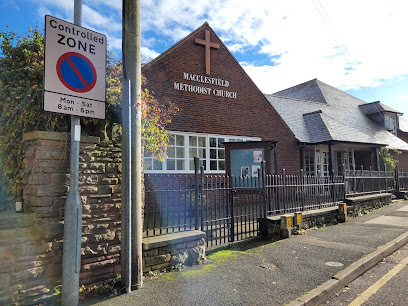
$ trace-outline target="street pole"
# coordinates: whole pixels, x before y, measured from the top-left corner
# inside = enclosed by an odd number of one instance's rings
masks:
[[[77,116],[71,116],[70,167],[70,186],[65,203],[64,218],[64,229],[62,271],[62,284],[61,305],[78,305],[79,299],[79,276],[81,264],[81,242],[82,220],[82,204],[78,188],[79,166],[79,152],[81,128],[80,123],[80,118]],[[81,26],[82,22],[82,0],[74,0],[74,24]]]
[[[140,52],[141,46],[140,13],[140,0],[123,0],[123,19],[122,50],[124,79],[129,79],[131,84],[132,118],[132,122],[131,126],[132,132],[131,142],[132,158],[131,156],[132,164],[131,168],[132,174],[132,188],[131,193],[132,201],[132,238],[133,242],[132,247],[132,286],[136,289],[141,288],[143,284],[142,277],[142,233],[143,229],[142,222],[142,177],[141,118],[141,56]]]
[[[131,291],[131,235],[131,184],[131,172],[130,168],[131,164],[131,110],[132,106],[131,99],[130,81],[126,78],[124,81],[122,94],[123,98],[122,103],[122,196],[121,219],[121,230],[122,234],[121,247],[121,281],[123,285],[128,293]]]

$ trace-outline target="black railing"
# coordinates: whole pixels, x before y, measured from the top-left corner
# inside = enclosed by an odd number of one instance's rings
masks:
[[[404,192],[408,191],[408,172],[404,170],[401,170],[397,167],[395,171],[396,180],[397,192]]]
[[[301,175],[286,175],[284,171],[282,175],[266,175],[267,215],[276,215],[300,211],[322,208],[335,205],[344,199],[344,176],[321,176],[319,172],[317,176],[309,176],[303,175],[303,170]]]
[[[221,175],[204,175],[203,168],[194,174],[155,175],[151,174],[145,175],[144,236],[151,236],[198,229],[206,232],[207,242],[207,247],[215,246],[256,236],[258,235],[258,219],[268,216],[322,208],[336,205],[347,197],[389,192],[408,191],[408,172],[400,170],[392,171],[376,171],[360,169],[344,170],[344,175],[321,176],[319,172],[317,176],[303,175],[303,171],[298,175],[286,175],[284,170],[281,175],[266,175],[261,171],[261,177],[240,177]]]
[[[395,191],[395,176],[393,171],[372,171],[371,168],[368,170],[364,170],[362,166],[359,170],[354,167],[352,170],[345,170],[345,189],[346,197],[358,196],[379,193],[391,193]]]

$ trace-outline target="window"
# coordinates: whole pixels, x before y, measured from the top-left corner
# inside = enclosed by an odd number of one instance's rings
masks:
[[[329,153],[326,151],[321,150],[317,149],[316,152],[316,172],[320,171],[320,174],[323,176],[328,176],[329,174]]]
[[[343,166],[344,164],[345,170],[351,170],[354,163],[354,151],[352,150],[347,150],[343,151],[335,151],[336,160],[336,164],[337,174],[343,174]]]
[[[305,150],[304,153],[304,165],[305,175],[306,175],[310,176],[315,174],[314,164],[315,166],[314,159],[314,150]]]
[[[229,136],[215,135],[188,133],[172,132],[169,141],[167,149],[166,156],[162,162],[146,154],[144,157],[144,168],[147,173],[162,172],[194,172],[194,157],[200,158],[200,168],[202,165],[207,172],[221,173],[225,171],[225,153],[224,142],[232,142],[255,141],[261,140],[260,138],[250,137]]]
[[[171,135],[169,139],[169,141],[167,149],[167,158],[166,169],[169,170],[185,170],[185,136],[183,135]]]
[[[200,167],[203,166],[206,171],[206,165],[205,161],[206,157],[206,137],[202,136],[191,136],[190,134],[189,139],[189,163],[190,167],[189,168],[190,170],[194,170],[194,157],[198,157],[200,160]]]
[[[225,142],[225,138],[217,137],[210,137],[209,139],[210,153],[210,170],[225,170],[225,150],[223,142]]]
[[[384,117],[384,124],[387,130],[396,135],[396,116],[393,114],[386,114],[385,112]]]
[[[310,176],[317,175],[318,171],[320,171],[321,176],[325,176],[329,175],[329,151],[322,149],[316,149],[304,149],[304,166],[305,174]]]
[[[163,163],[157,159],[153,157],[152,157],[146,153],[144,155],[144,170],[162,170],[163,168]]]

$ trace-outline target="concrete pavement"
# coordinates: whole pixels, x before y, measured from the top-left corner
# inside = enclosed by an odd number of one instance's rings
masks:
[[[184,268],[180,271],[163,274],[154,279],[145,280],[143,289],[103,301],[89,298],[79,304],[84,305],[252,305],[281,305],[291,303],[291,305],[315,305],[327,299],[330,295],[380,261],[387,255],[408,242],[408,201],[399,201],[363,216],[354,218],[345,223],[314,230],[309,230],[306,235],[299,235],[275,242],[265,241],[253,241],[237,245],[230,249],[221,250],[208,255],[208,262],[203,265]]]

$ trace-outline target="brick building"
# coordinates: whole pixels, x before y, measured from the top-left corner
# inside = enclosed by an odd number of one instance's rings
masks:
[[[266,96],[275,109],[289,126],[301,146],[301,168],[305,169],[307,175],[315,175],[319,169],[326,176],[332,169],[337,173],[342,173],[342,168],[351,169],[354,164],[358,169],[362,166],[366,169],[383,169],[379,156],[380,147],[388,147],[402,152],[402,154],[396,154],[392,153],[395,159],[399,160],[400,166],[406,167],[408,159],[408,145],[405,141],[407,138],[401,128],[405,129],[398,122],[406,122],[399,117],[401,113],[377,101],[368,103],[350,95],[317,79],[309,81],[280,91],[272,95]]]
[[[225,173],[225,151],[223,142],[246,141],[276,141],[276,172],[280,173],[284,168],[288,174],[298,174],[300,169],[305,169],[307,174],[316,175],[318,170],[327,175],[333,170],[337,173],[341,173],[343,163],[348,169],[353,166],[376,169],[380,166],[379,149],[384,146],[408,152],[408,145],[401,130],[397,132],[400,113],[379,102],[367,103],[316,79],[280,91],[272,95],[264,95],[246,73],[208,24],[203,25],[165,52],[144,66],[142,72],[147,79],[146,87],[153,92],[153,96],[159,100],[167,99],[176,104],[180,110],[173,118],[167,128],[172,134],[166,157],[163,162],[145,155],[145,173],[192,173],[194,169],[193,158],[197,156],[205,167],[207,173]],[[407,153],[396,156],[401,165],[408,165]]]
[[[155,59],[143,67],[142,72],[147,79],[146,87],[153,92],[153,96],[158,99],[167,99],[174,103],[180,110],[173,118],[167,128],[173,136],[168,147],[167,156],[163,162],[145,156],[145,173],[192,173],[194,169],[193,158],[197,155],[204,165],[207,173],[225,173],[225,152],[223,142],[260,140],[269,141],[277,141],[276,149],[277,171],[285,168],[288,173],[299,173],[299,149],[297,140],[287,125],[277,113],[263,94],[253,82],[209,25],[205,22],[203,25]],[[210,43],[208,47],[203,44]]]

